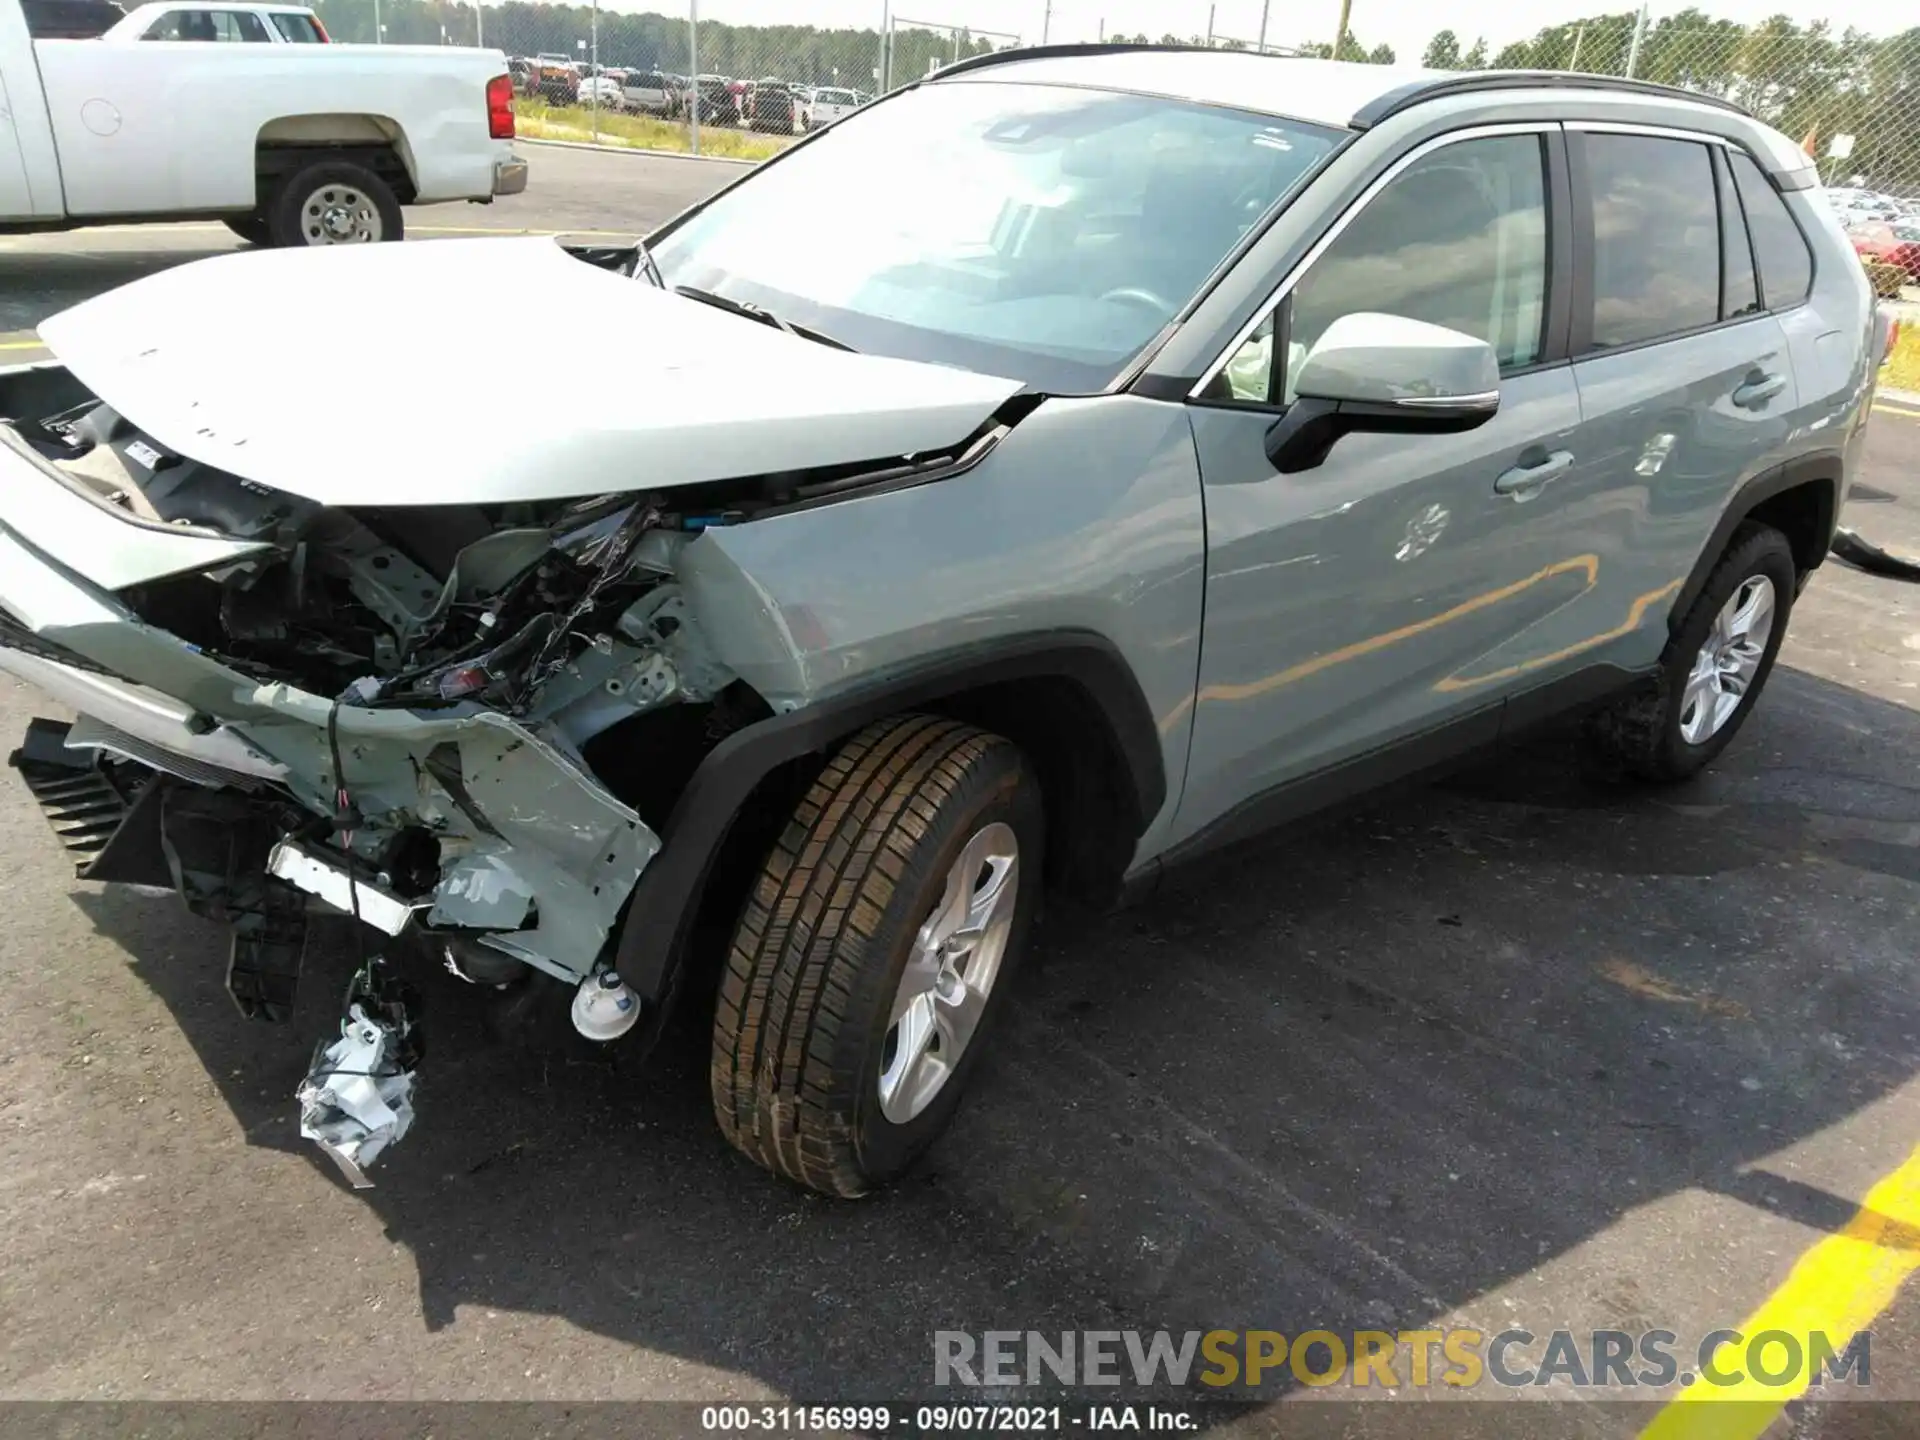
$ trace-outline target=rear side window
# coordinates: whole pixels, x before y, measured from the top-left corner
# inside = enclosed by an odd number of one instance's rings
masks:
[[[1715,165],[1723,249],[1723,284],[1722,317],[1728,319],[1761,312],[1754,259],[1743,209],[1727,166],[1722,162]]]
[[[201,43],[268,43],[270,38],[264,25],[257,16],[247,12],[194,10],[172,11],[160,17],[144,36],[144,40]]]
[[[317,27],[309,16],[291,13],[275,13],[270,16],[275,27],[286,41],[293,43],[322,43],[322,37]]]
[[[1808,297],[1812,280],[1813,257],[1805,238],[1784,201],[1747,153],[1731,149],[1728,156],[1750,230],[1765,306],[1776,310],[1797,305]]]
[[[1722,252],[1711,154],[1705,144],[1638,135],[1592,133],[1585,136],[1593,210],[1594,242],[1593,348],[1615,348],[1715,324],[1720,317]]]

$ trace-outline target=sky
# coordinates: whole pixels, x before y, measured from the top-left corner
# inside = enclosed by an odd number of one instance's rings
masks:
[[[1482,35],[1492,50],[1545,26],[1591,14],[1628,9],[1633,0],[1533,0],[1528,4],[1437,6],[1429,0],[1352,0],[1351,29],[1367,47],[1390,43],[1402,63],[1416,63],[1436,29],[1453,27],[1465,48]],[[1253,42],[1259,31],[1263,0],[1116,0],[1052,0],[1048,37],[1055,42],[1098,40],[1103,20],[1108,33],[1205,34],[1212,8],[1215,34]],[[878,28],[885,0],[698,0],[701,18],[738,24],[777,23]],[[1712,16],[1750,23],[1784,12],[1803,22],[1826,18],[1837,33],[1851,25],[1877,35],[1903,28],[1892,17],[1904,7],[1881,0],[1819,0],[1812,6],[1790,0],[1700,0],[1699,8]],[[1039,42],[1049,0],[897,0],[901,18],[1017,35],[1030,44]],[[1268,39],[1277,45],[1330,40],[1338,19],[1338,0],[1270,0]],[[608,9],[675,13],[683,0],[606,0]],[[1652,19],[1684,7],[1675,0],[1654,0]]]

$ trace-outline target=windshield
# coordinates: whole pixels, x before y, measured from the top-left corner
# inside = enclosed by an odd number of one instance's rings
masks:
[[[1015,378],[1046,393],[1085,393],[1106,387],[1189,299],[1236,242],[1332,148],[1340,132],[1289,120],[1151,97],[1001,82],[957,81],[921,86],[854,114],[712,203],[660,239],[654,254],[668,285],[689,285],[758,306],[866,352],[932,361]]]

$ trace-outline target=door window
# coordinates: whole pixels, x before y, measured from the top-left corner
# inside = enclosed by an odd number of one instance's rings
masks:
[[[1761,311],[1754,258],[1742,206],[1724,160],[1714,166],[1717,186],[1723,253],[1722,267],[1723,285],[1721,312],[1723,320]]]
[[[1424,155],[1398,174],[1363,208],[1312,265],[1290,295],[1285,354],[1276,353],[1274,316],[1267,317],[1230,360],[1217,386],[1218,397],[1257,402],[1291,400],[1290,376],[1333,320],[1354,312],[1384,312],[1442,325],[1489,342],[1504,371],[1531,365],[1541,353],[1546,306],[1548,241],[1543,143],[1540,134],[1528,133],[1460,141]]]
[[[1596,133],[1585,136],[1594,225],[1594,302],[1592,348],[1604,349],[1636,344],[1715,324],[1720,317],[1722,256],[1714,173],[1706,144],[1643,135]]]

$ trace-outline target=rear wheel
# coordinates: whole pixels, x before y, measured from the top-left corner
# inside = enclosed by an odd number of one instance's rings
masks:
[[[799,805],[759,876],[736,931],[718,1000],[710,1072],[716,1120],[731,1143],[767,1169],[826,1194],[854,1197],[903,1173],[949,1123],[1003,1001],[1037,904],[1043,827],[1038,787],[1012,743],[955,721],[916,714],[881,722],[860,733],[834,757]]]
[[[329,161],[312,164],[285,179],[269,206],[267,215],[272,243],[282,246],[314,246],[398,241],[404,237],[401,207],[390,186],[371,170],[349,162]]]
[[[1653,688],[1624,700],[1595,716],[1589,732],[1599,748],[1641,779],[1670,783],[1692,778],[1724,749],[1745,721],[1770,674],[1784,635],[1796,588],[1797,572],[1790,544],[1778,530],[1751,523],[1741,528],[1669,641]]]

